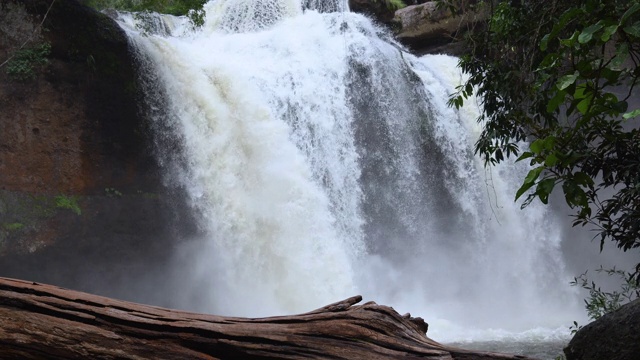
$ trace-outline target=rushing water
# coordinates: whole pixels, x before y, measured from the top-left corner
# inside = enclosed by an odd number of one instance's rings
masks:
[[[471,101],[458,111],[446,107],[447,97],[462,80],[455,58],[444,56],[416,57],[404,51],[387,33],[362,16],[348,12],[346,1],[292,0],[213,0],[205,6],[207,14],[205,26],[194,32],[185,19],[165,16],[120,14],[120,21],[137,49],[148,114],[154,119],[159,158],[166,164],[167,178],[186,188],[205,237],[176,252],[177,263],[184,268],[186,288],[180,295],[183,308],[231,315],[258,316],[307,311],[358,293],[370,299],[425,318],[430,324],[429,336],[439,341],[482,346],[493,343],[550,345],[554,353],[568,337],[567,325],[580,317],[576,295],[570,290],[560,247],[561,230],[544,206],[533,204],[523,211],[512,199],[528,165],[508,163],[486,170],[472,150],[480,128],[476,121],[479,107]]]

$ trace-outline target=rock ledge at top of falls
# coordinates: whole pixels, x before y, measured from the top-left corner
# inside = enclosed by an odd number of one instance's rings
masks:
[[[640,359],[640,299],[637,299],[590,323],[579,330],[564,350],[567,360],[635,360]]]
[[[465,50],[461,40],[465,32],[471,31],[488,19],[488,10],[481,8],[475,11],[464,11],[460,14],[454,15],[448,9],[438,8],[435,1],[426,1],[420,0],[404,1],[409,5],[398,10],[391,9],[384,1],[374,0],[350,0],[350,9],[354,12],[361,13],[372,18],[376,21],[389,27],[395,35],[396,39],[417,54],[430,53],[445,53],[451,55],[461,55]]]
[[[443,46],[457,43],[461,39],[463,34],[487,19],[487,12],[482,10],[464,12],[458,15],[454,15],[447,9],[438,8],[434,0],[417,5],[413,5],[397,10],[393,21],[397,24],[396,39],[416,52],[447,52],[457,56],[462,51],[457,47],[449,46],[448,51],[444,50]]]

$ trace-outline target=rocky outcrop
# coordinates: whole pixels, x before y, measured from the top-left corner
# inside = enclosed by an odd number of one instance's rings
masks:
[[[473,0],[459,2],[457,10],[453,14],[449,8],[438,7],[436,1],[414,0],[403,1],[408,6],[398,9],[391,5],[389,1],[383,0],[350,0],[349,4],[351,11],[363,14],[388,27],[395,35],[396,39],[415,53],[421,54],[428,53],[444,53],[452,55],[461,55],[465,50],[462,40],[464,33],[481,25],[488,19],[488,6]]]
[[[124,32],[109,18],[73,0],[0,0],[0,121],[0,276],[20,277],[129,299],[127,288],[151,267],[160,268],[170,255],[175,239],[185,238],[195,230],[192,219],[178,217],[189,213],[177,189],[167,189],[163,184],[154,154],[152,135],[149,124],[139,114],[136,70]]]
[[[578,331],[564,350],[567,360],[637,360],[640,356],[640,299],[637,299],[585,326]]]
[[[375,20],[380,23],[389,25],[394,18],[396,9],[392,5],[388,4],[388,0],[349,0],[349,7],[351,11],[363,14]]]
[[[464,33],[475,26],[479,23],[487,19],[488,13],[481,8],[476,10],[471,10],[463,12],[459,14],[452,14],[450,10],[445,8],[439,8],[434,0],[422,4],[409,6],[396,11],[394,21],[397,25],[396,38],[402,43],[406,45],[416,52],[434,52],[435,49],[442,48],[442,46],[460,41]],[[455,54],[461,50],[443,51]]]

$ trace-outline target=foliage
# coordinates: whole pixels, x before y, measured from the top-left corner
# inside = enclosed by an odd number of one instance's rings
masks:
[[[640,109],[629,108],[629,99],[638,97],[636,87],[640,78],[640,0],[553,0],[548,2],[530,1],[501,1],[492,8],[492,15],[484,31],[471,33],[468,40],[472,48],[470,54],[461,58],[460,66],[470,77],[450,99],[449,104],[459,108],[470,96],[477,96],[485,109],[479,120],[485,126],[474,150],[483,157],[486,165],[502,162],[506,158],[519,155],[518,161],[528,161],[532,167],[516,194],[516,200],[526,194],[523,208],[537,198],[546,204],[555,187],[561,187],[567,204],[575,211],[573,225],[594,225],[602,248],[606,239],[610,239],[623,251],[640,248],[640,130],[630,121],[640,115]],[[521,153],[522,141],[531,141],[527,149]],[[640,263],[634,273],[640,277]]]
[[[135,12],[145,11],[149,11],[179,16],[183,16],[188,14],[191,9],[201,9],[206,2],[206,0],[84,0],[84,3],[99,10],[112,9]]]
[[[24,228],[24,224],[17,222],[13,222],[15,223],[4,223],[2,226],[5,230],[10,231],[16,231],[20,230]]]
[[[122,197],[123,194],[118,190],[114,188],[105,188],[104,191],[105,191],[105,195],[109,197]]]
[[[397,10],[406,7],[406,4],[402,1],[404,0],[384,0],[385,5],[388,9],[393,10]]]
[[[605,269],[601,267],[595,271],[599,273],[605,273],[610,276],[618,277],[622,281],[622,285],[619,291],[606,292],[596,285],[594,281],[589,281],[586,272],[575,278],[571,283],[572,286],[578,286],[589,291],[589,298],[584,300],[586,309],[590,319],[595,320],[608,313],[617,309],[626,303],[640,297],[640,285],[634,279],[632,275],[624,271],[616,269]]]
[[[78,215],[81,215],[81,209],[77,201],[77,197],[71,196],[71,197],[63,195],[59,195],[54,198],[55,204],[57,208],[63,209],[67,209],[72,211]]]
[[[444,9],[448,11],[452,14],[456,14],[460,15],[466,12],[471,11],[476,11],[482,8],[492,5],[495,1],[473,0],[436,0],[436,7],[439,9]]]
[[[28,48],[25,48],[17,51],[11,60],[8,61],[6,69],[7,74],[14,79],[24,81],[34,79],[37,73],[36,70],[42,67],[48,63],[47,57],[50,53],[51,49],[51,45],[47,41]]]
[[[206,13],[202,7],[208,0],[84,0],[84,3],[99,10],[110,9],[134,12],[154,12],[179,16],[187,16],[194,28],[201,27],[204,23]]]
[[[194,29],[202,27],[204,24],[206,16],[206,12],[202,9],[191,9],[187,12],[186,16],[190,19],[191,24]]]

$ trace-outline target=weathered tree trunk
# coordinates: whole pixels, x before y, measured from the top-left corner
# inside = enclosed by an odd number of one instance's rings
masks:
[[[299,315],[252,319],[206,315],[131,303],[41,284],[12,279],[0,278],[0,359],[277,359],[412,359],[416,358],[437,359],[525,359],[519,356],[472,352],[443,346],[425,336],[427,326],[422,319],[400,315],[391,308],[370,302],[356,306],[362,297],[356,296],[311,312]]]

